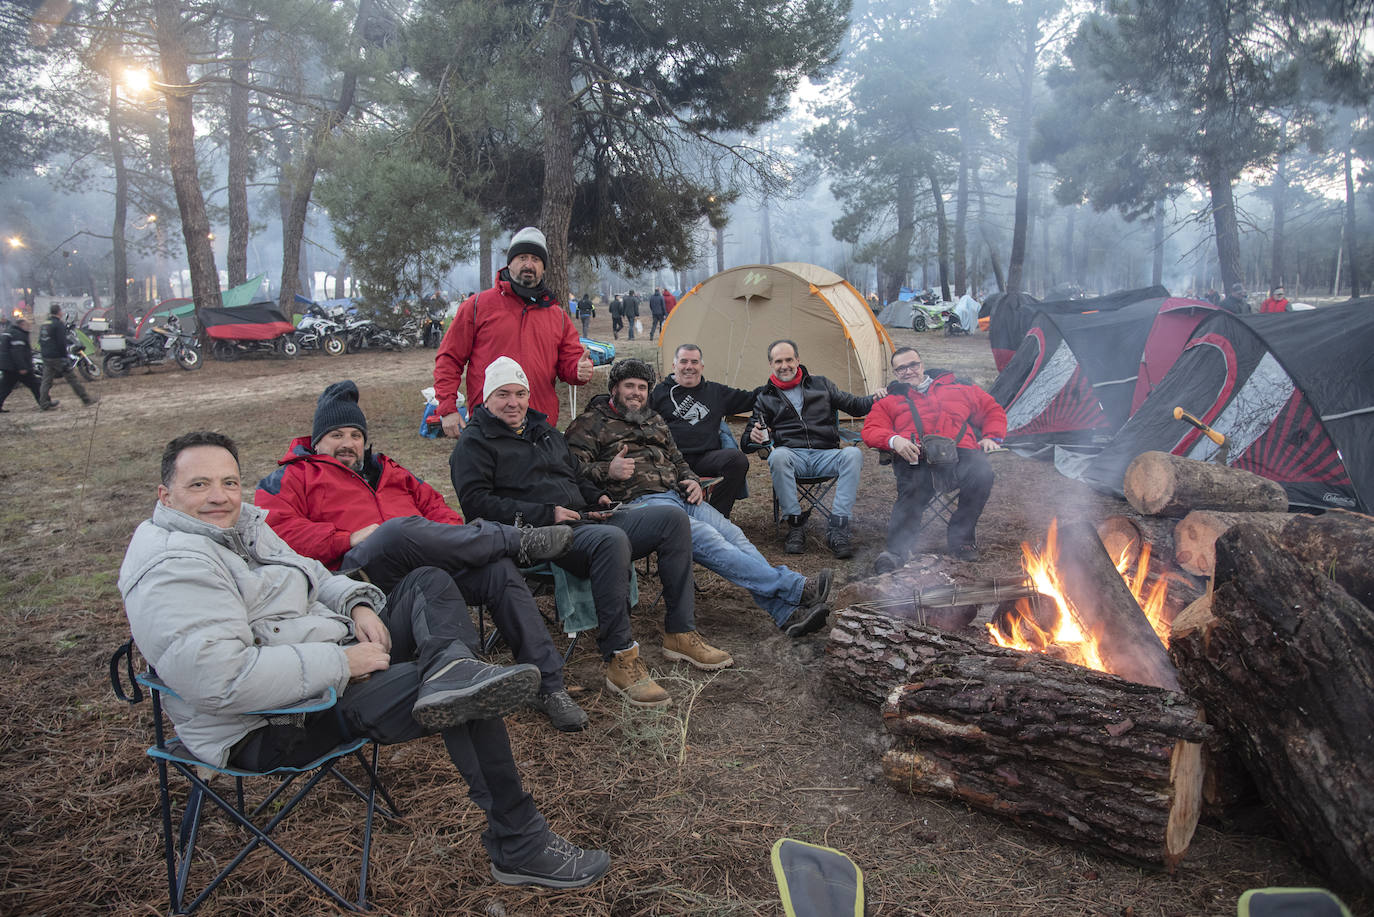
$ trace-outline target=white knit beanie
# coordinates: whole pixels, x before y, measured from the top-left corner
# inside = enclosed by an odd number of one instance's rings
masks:
[[[524,387],[528,390],[529,386],[526,374],[518,363],[513,359],[507,356],[500,356],[487,367],[483,384],[483,403],[487,400],[493,392],[505,385],[515,383]]]
[[[525,253],[530,253],[539,257],[547,269],[548,261],[547,243],[544,234],[538,228],[530,226],[522,229],[516,233],[507,252],[507,266],[519,255]]]

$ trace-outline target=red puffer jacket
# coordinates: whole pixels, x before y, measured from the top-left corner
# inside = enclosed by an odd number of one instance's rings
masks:
[[[351,547],[350,538],[353,531],[397,517],[420,516],[435,522],[461,524],[463,520],[434,489],[382,453],[369,453],[366,459],[381,471],[375,491],[361,475],[332,457],[313,453],[308,435],[294,439],[276,471],[259,482],[253,504],[268,511],[267,524],[297,553],[315,559],[334,570]]]
[[[583,354],[578,332],[566,311],[553,296],[545,296],[533,303],[517,295],[504,275],[492,288],[467,299],[459,308],[435,356],[434,381],[441,417],[456,411],[455,399],[466,368],[465,395],[470,408],[481,404],[485,370],[499,356],[509,356],[521,365],[530,383],[530,407],[545,414],[556,427],[560,409],[554,386],[558,379],[577,385],[577,365]]]
[[[932,383],[924,394],[902,383],[894,383],[888,387],[889,394],[875,403],[866,418],[861,434],[864,442],[873,448],[888,450],[892,435],[908,438],[917,431],[906,394],[910,395],[919,413],[925,433],[954,438],[967,419],[968,425],[956,444],[958,448],[973,449],[981,437],[990,437],[999,441],[1007,435],[1007,419],[1004,409],[986,392],[976,385],[957,381],[953,373],[936,371],[932,376]]]

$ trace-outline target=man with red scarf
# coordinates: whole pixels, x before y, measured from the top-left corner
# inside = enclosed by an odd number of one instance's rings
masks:
[[[591,380],[593,367],[570,316],[544,282],[548,258],[545,235],[536,227],[526,227],[515,234],[507,253],[508,266],[500,271],[494,287],[469,298],[460,306],[436,353],[434,372],[435,392],[444,435],[457,439],[465,424],[455,399],[466,369],[466,387],[470,404],[481,405],[486,367],[500,356],[509,356],[524,368],[530,382],[530,404],[556,426],[560,409],[554,386],[559,378],[571,385],[582,385]]]
[[[784,549],[790,554],[805,553],[804,527],[808,514],[802,513],[795,483],[798,477],[837,477],[826,544],[839,559],[853,557],[850,521],[863,461],[862,451],[841,441],[838,425],[838,410],[854,416],[865,416],[885,390],[863,397],[844,392],[824,376],[812,376],[800,362],[796,343],[785,339],[772,342],[767,351],[772,372],[768,382],[757,391],[755,410],[743,433],[743,448],[747,453],[772,449],[767,455],[775,494],[788,527]]]

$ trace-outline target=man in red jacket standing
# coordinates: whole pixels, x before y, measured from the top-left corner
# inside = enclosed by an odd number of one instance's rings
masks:
[[[466,369],[467,403],[481,405],[486,367],[500,356],[509,356],[524,368],[530,383],[530,407],[545,414],[556,427],[560,408],[554,386],[559,378],[571,385],[582,385],[591,380],[593,366],[569,314],[543,282],[549,258],[544,234],[535,227],[526,227],[515,234],[507,253],[508,266],[499,272],[495,286],[468,299],[460,306],[436,353],[434,373],[435,391],[444,434],[457,439],[465,425],[455,400]]]
[[[465,523],[438,492],[388,456],[368,448],[366,420],[355,383],[347,380],[329,385],[319,398],[310,436],[294,439],[276,471],[258,483],[254,504],[268,511],[267,524],[297,553],[313,558],[332,570],[361,570],[371,583],[388,592],[415,568],[433,565],[450,574],[468,604],[486,606],[517,661],[538,666],[542,682],[535,704],[563,732],[585,728],[587,717],[566,692],[562,674],[562,660],[515,561],[524,566],[561,556],[572,542],[569,526],[519,527],[489,522]]]
[[[957,380],[952,372],[938,370],[926,375],[919,352],[905,346],[894,351],[891,361],[897,381],[887,387],[887,395],[876,402],[865,419],[861,438],[871,447],[892,453],[898,495],[890,519],[886,549],[874,562],[875,572],[886,573],[907,562],[920,533],[922,513],[937,491],[936,471],[923,454],[920,439],[926,434],[950,437],[956,442],[958,461],[943,485],[959,487],[958,503],[947,528],[948,552],[962,560],[976,561],[979,555],[974,537],[975,527],[992,489],[994,474],[985,453],[997,451],[1006,433],[1006,414],[1002,407],[979,386]]]

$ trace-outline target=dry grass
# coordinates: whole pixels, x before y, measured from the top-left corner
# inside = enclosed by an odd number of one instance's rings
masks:
[[[381,914],[743,915],[781,913],[767,855],[772,842],[785,835],[846,849],[864,869],[872,915],[1191,915],[1232,913],[1239,893],[1251,886],[1317,883],[1277,840],[1201,831],[1177,877],[1150,873],[1044,840],[958,806],[901,796],[880,780],[877,762],[883,743],[875,712],[834,696],[820,674],[821,639],[789,642],[741,592],[712,576],[702,576],[697,618],[706,637],[736,655],[737,667],[711,676],[664,664],[658,650],[661,621],[655,611],[635,614],[633,630],[676,701],[665,714],[628,710],[602,690],[602,666],[594,654],[579,649],[567,675],[593,719],[587,732],[561,736],[527,713],[509,719],[512,743],[528,787],[554,827],[580,843],[606,847],[615,861],[610,875],[589,889],[566,892],[507,889],[491,883],[478,837],[484,822],[436,738],[383,750],[383,772],[408,815],[402,824],[381,823],[374,847],[371,898]],[[0,914],[166,913],[153,767],[144,755],[149,710],[119,705],[109,693],[105,660],[127,633],[114,576],[129,534],[151,507],[159,448],[175,434],[206,425],[232,434],[242,443],[245,482],[268,473],[292,436],[307,429],[315,397],[326,383],[348,375],[360,382],[373,440],[447,493],[447,446],[418,438],[418,389],[427,383],[428,353],[210,365],[198,374],[159,372],[101,384],[101,410],[7,414],[2,419],[0,542],[4,543],[0,716]],[[997,559],[1042,524],[1053,504],[1086,512],[1100,504],[1040,468],[1005,461],[983,537]],[[317,914],[331,907],[274,858],[253,855],[203,909],[209,915]],[[282,830],[282,842],[347,889],[357,839],[349,797],[330,789],[303,808]],[[869,456],[857,527],[864,551],[840,568],[841,580],[862,574],[879,548],[891,498],[891,476]],[[738,520],[767,554],[780,554],[771,524],[766,469],[756,462]],[[987,379],[991,371],[985,338],[952,342],[927,334],[927,363],[958,361]],[[816,536],[796,567],[812,573],[828,559]],[[228,830],[214,817],[203,828],[209,841]]]

